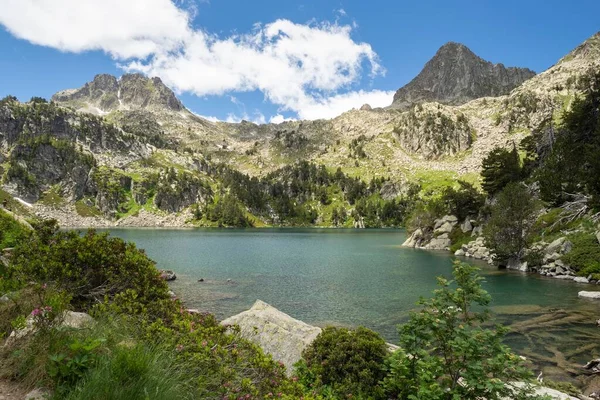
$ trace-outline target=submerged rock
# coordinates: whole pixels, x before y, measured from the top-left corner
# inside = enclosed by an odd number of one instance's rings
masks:
[[[578,293],[578,297],[584,298],[595,299],[600,299],[600,291],[581,291]]]
[[[589,283],[589,280],[585,277],[576,277],[572,280],[574,280],[574,282],[581,283]]]
[[[173,281],[177,279],[175,272],[170,270],[160,270],[160,276],[163,280],[168,281]]]
[[[526,262],[522,262],[521,260],[515,259],[514,258],[509,260],[506,266],[507,269],[516,270],[523,272],[527,272],[528,270],[528,263]]]
[[[300,360],[303,350],[310,345],[321,332],[321,328],[309,325],[299,320],[295,319],[262,301],[257,299],[251,309],[226,319],[220,323],[224,325],[239,325],[241,332],[241,336],[255,343],[276,360],[282,362],[290,373],[295,363]]]

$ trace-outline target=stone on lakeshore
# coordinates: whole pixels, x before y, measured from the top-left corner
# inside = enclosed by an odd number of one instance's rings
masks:
[[[421,229],[417,229],[409,236],[403,244],[402,246],[407,247],[419,247],[423,239],[423,232]]]
[[[446,234],[450,233],[453,229],[455,225],[449,222],[446,222],[442,224],[442,225],[435,229],[436,234],[437,233]]]
[[[465,233],[469,232],[473,230],[473,226],[471,222],[468,217],[467,217],[464,222],[460,225],[461,230]]]
[[[549,254],[557,253],[562,247],[562,246],[566,240],[566,238],[565,237],[561,237],[555,240],[546,247],[546,253]]]
[[[465,252],[463,249],[459,249],[455,251],[454,255],[457,256],[465,256],[466,253]]]
[[[240,327],[241,336],[255,343],[276,360],[282,362],[291,374],[293,366],[301,357],[303,350],[311,344],[321,331],[319,327],[312,326],[293,318],[264,302],[257,300],[249,310],[228,318],[221,322],[222,325],[236,325]]]
[[[578,297],[584,298],[595,299],[600,299],[600,291],[581,291],[578,293]]]
[[[429,244],[425,246],[426,249],[435,250],[448,250],[451,245],[451,240],[447,237],[439,237],[431,240]]]
[[[76,329],[80,329],[89,325],[95,321],[89,314],[80,312],[65,311],[62,316],[62,321],[61,326],[68,327]]]
[[[523,272],[527,272],[528,268],[528,263],[517,259],[510,259],[506,265],[507,269],[516,270]]]
[[[176,275],[174,271],[168,270],[160,270],[160,276],[163,280],[168,281],[172,281],[176,280]]]
[[[589,280],[585,277],[576,277],[572,280],[574,280],[574,282],[581,283],[589,283]]]

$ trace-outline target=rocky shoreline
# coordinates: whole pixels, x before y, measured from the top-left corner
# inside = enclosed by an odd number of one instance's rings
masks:
[[[456,216],[447,215],[441,218],[436,219],[432,230],[427,232],[422,229],[415,230],[401,246],[429,250],[449,251],[452,244],[450,236],[455,230],[460,230],[463,235],[470,234],[473,239],[452,253],[456,256],[476,259],[484,261],[492,265],[496,265],[495,256],[492,251],[485,246],[485,240],[482,234],[482,226],[477,224],[477,220],[467,219],[460,224]],[[541,257],[541,266],[529,266],[527,261],[509,260],[505,268],[526,273],[536,273],[540,275],[563,280],[571,280],[576,283],[600,285],[600,280],[596,280],[590,275],[586,277],[576,275],[573,269],[563,261],[563,256],[571,251],[574,244],[568,240],[567,236],[562,236],[549,243],[543,241],[535,242],[527,252],[534,252]],[[596,235],[600,244],[600,231]]]

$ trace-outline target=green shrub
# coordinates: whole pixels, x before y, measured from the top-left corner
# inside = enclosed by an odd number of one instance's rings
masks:
[[[590,233],[579,233],[568,237],[568,238],[573,244],[572,250],[563,256],[562,260],[576,271],[578,275],[585,276],[600,273],[600,245],[595,235]]]
[[[483,324],[489,320],[489,312],[484,308],[490,303],[490,296],[481,286],[482,277],[478,276],[476,267],[456,261],[453,268],[454,281],[438,278],[439,289],[435,291],[432,299],[419,301],[420,311],[411,313],[409,323],[399,327],[401,349],[390,358],[388,366],[389,372],[383,383],[388,398],[441,400],[446,399],[482,399],[517,398],[513,396],[527,394],[529,390],[511,387],[507,382],[523,381],[531,378],[531,373],[524,365],[524,361],[501,342],[508,329],[499,326],[494,329],[483,328]]]
[[[307,389],[315,394],[326,395],[330,393],[341,398],[355,397],[360,398],[382,398],[383,394],[378,384],[385,376],[384,363],[388,355],[387,344],[377,333],[363,327],[353,330],[342,328],[329,327],[324,329],[312,344],[303,352],[303,359],[298,365],[298,373],[300,381]]]
[[[0,209],[0,250],[10,247],[14,247],[17,243],[20,240],[26,236],[27,230],[24,226],[12,217],[6,212]]]
[[[460,249],[464,244],[467,244],[473,240],[472,235],[471,237],[471,232],[463,232],[459,226],[455,226],[449,235],[451,242],[450,251],[453,253]]]
[[[92,230],[82,235],[76,232],[52,231],[52,227],[45,226],[37,233],[20,242],[15,249],[8,272],[12,278],[23,283],[31,281],[42,283],[53,283],[59,289],[66,291],[72,295],[72,302],[75,309],[88,310],[92,305],[111,299],[128,290],[136,292],[136,300],[141,306],[170,298],[167,284],[161,279],[153,261],[132,243],[127,243],[120,239],[109,237],[107,233],[99,234]]]
[[[86,338],[85,342],[77,339],[70,343],[66,352],[51,355],[49,358],[48,375],[53,379],[58,391],[63,392],[75,384],[82,378],[89,369],[94,367],[98,357],[97,350],[103,342],[99,339]]]
[[[468,216],[477,216],[481,207],[485,204],[485,196],[480,192],[470,183],[458,180],[459,188],[448,187],[443,190],[441,200],[448,208],[449,213],[456,216],[460,222],[464,221]]]
[[[532,227],[536,220],[538,207],[537,203],[523,184],[514,182],[509,184],[499,193],[496,204],[491,207],[491,214],[482,234],[485,238],[486,246],[493,251],[501,265],[511,259],[521,260],[524,256],[526,250],[532,239]]]

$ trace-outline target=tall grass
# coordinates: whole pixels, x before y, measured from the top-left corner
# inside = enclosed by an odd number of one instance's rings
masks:
[[[79,384],[63,398],[70,400],[144,400],[148,399],[159,400],[168,400],[197,398],[192,391],[192,379],[175,360],[174,351],[156,346],[151,347],[143,344],[138,344],[131,347],[124,345],[118,346],[109,354],[104,355],[98,362],[97,366],[88,373]]]

